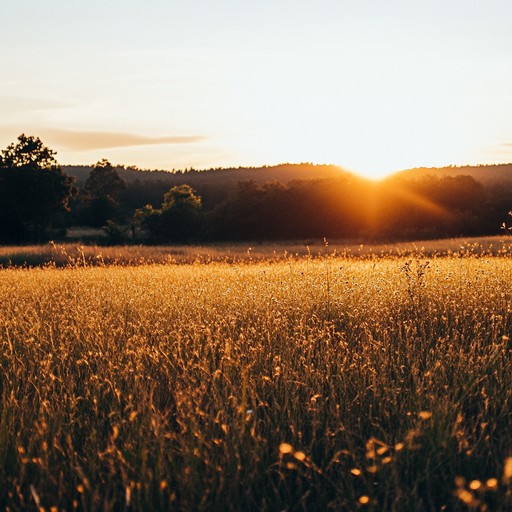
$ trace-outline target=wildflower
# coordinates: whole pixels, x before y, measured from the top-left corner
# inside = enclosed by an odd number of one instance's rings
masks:
[[[482,487],[482,483],[478,480],[472,480],[469,484],[469,488],[472,490],[477,490],[481,488]]]
[[[279,446],[279,451],[281,455],[288,454],[293,452],[293,448],[290,444],[282,442]]]
[[[507,484],[512,482],[512,457],[508,457],[505,461],[504,465],[503,474],[503,482]]]
[[[487,489],[492,490],[493,490],[497,489],[498,485],[498,480],[495,478],[491,478],[486,481],[486,485]]]
[[[299,461],[304,461],[306,458],[306,456],[304,452],[300,451],[296,451],[294,454],[295,459]]]
[[[458,498],[465,504],[469,506],[473,504],[474,498],[473,494],[465,489],[463,488],[459,488],[455,493]]]

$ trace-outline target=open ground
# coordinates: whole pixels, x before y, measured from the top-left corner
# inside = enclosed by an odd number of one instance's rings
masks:
[[[510,510],[512,506],[512,254],[507,242],[499,238],[375,247],[311,244],[265,247],[100,248],[57,246],[0,249],[3,268],[0,272],[0,505],[11,510],[390,510]]]

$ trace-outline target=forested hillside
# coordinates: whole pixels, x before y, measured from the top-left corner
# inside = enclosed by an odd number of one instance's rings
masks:
[[[316,165],[308,163],[300,164],[283,164],[274,166],[256,167],[221,168],[199,171],[194,169],[173,171],[155,170],[143,170],[132,167],[115,166],[118,175],[127,184],[126,201],[135,209],[149,203],[155,205],[162,199],[164,193],[172,187],[186,184],[191,186],[203,199],[203,205],[208,208],[220,203],[235,192],[239,182],[252,180],[256,183],[262,184],[273,181],[285,184],[293,180],[302,180],[334,178],[348,174],[341,168],[334,165]],[[93,166],[63,166],[64,171],[69,175],[75,178],[79,186],[85,182]]]
[[[191,170],[174,172],[138,170],[116,166],[116,171],[126,184],[121,200],[128,211],[139,211],[149,204],[153,210],[146,210],[138,217],[150,240],[163,242],[175,239],[175,231],[169,225],[185,221],[161,207],[164,195],[173,187],[190,186],[193,194],[201,199],[200,214],[202,222],[193,221],[195,239],[227,240],[282,239],[319,237],[392,240],[413,238],[492,234],[498,233],[512,206],[512,164],[467,167],[421,168],[399,172],[380,182],[370,181],[332,165],[285,164],[277,166],[258,168],[216,169],[201,171]],[[75,173],[79,184],[87,175],[87,168],[66,168],[68,173]]]
[[[122,179],[127,182],[139,181],[162,181],[172,186],[185,182],[192,185],[211,182],[211,180],[236,183],[240,181],[252,179],[257,182],[263,182],[275,180],[285,182],[295,179],[309,179],[335,177],[347,172],[337,165],[317,165],[309,163],[293,164],[287,163],[273,166],[226,168],[215,168],[201,171],[193,169],[168,171],[162,170],[143,170],[135,167],[115,166],[115,168]],[[75,177],[78,183],[85,182],[93,166],[65,166],[63,168],[68,175]]]
[[[466,175],[471,177],[485,185],[493,185],[505,182],[512,182],[512,163],[506,164],[484,165],[471,166],[467,165],[463,166],[452,166],[437,168],[431,168],[423,167],[410,169],[402,171],[395,175],[398,176],[415,179],[421,178],[427,176],[448,177],[452,177],[460,175]]]
[[[103,159],[92,166],[59,166],[53,151],[45,147],[38,138],[22,135],[0,155],[0,205],[3,221],[0,226],[0,243],[21,243],[64,238],[68,227],[102,228],[105,243],[163,243],[205,241],[310,239],[397,240],[497,234],[503,226],[507,227],[512,201],[512,164],[434,169],[413,169],[400,172],[380,182],[362,178],[333,165],[287,164],[257,168],[190,170],[173,172],[141,170],[114,165]]]

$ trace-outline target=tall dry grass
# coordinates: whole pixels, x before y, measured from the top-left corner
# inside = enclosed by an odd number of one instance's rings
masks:
[[[469,252],[464,256],[431,259],[395,257],[360,259],[333,256],[293,258],[267,262],[92,267],[13,269],[0,270],[0,507],[12,510],[344,510],[510,510],[512,506],[512,351],[512,266],[509,257],[477,257]]]
[[[242,243],[223,243],[199,245],[145,246],[141,245],[107,246],[66,242],[21,246],[0,246],[0,268],[19,267],[31,267],[49,265],[60,267],[119,265],[140,265],[154,263],[164,264],[175,263],[179,264],[220,262],[229,263],[265,261],[281,261],[293,258],[321,258],[334,255],[351,258],[410,257],[422,256],[433,257],[448,256],[465,257],[469,255],[488,256],[506,256],[512,253],[512,238],[504,236],[490,236],[486,237],[460,238],[381,244],[364,244],[353,241],[331,241],[327,244],[324,240],[315,240],[274,243],[270,242]]]

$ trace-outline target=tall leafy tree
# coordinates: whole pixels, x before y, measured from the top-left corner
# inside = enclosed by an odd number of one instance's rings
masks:
[[[69,210],[68,203],[74,192],[73,179],[65,174],[55,159],[56,152],[46,147],[38,137],[21,134],[15,143],[10,144],[6,149],[1,152],[0,161],[0,240],[10,242],[21,242],[29,240],[42,240],[50,236],[58,215]]]
[[[136,211],[135,215],[135,219],[149,234],[152,241],[157,242],[181,242],[188,241],[196,237],[201,225],[203,219],[202,212],[202,200],[189,185],[180,185],[171,188],[164,196],[161,209],[154,209],[149,205]]]
[[[117,171],[108,160],[104,159],[94,165],[87,179],[84,184],[81,194],[82,203],[85,205],[85,223],[92,226],[99,227],[106,225],[108,220],[119,220],[121,213],[121,196],[126,187],[125,183],[119,175]]]

